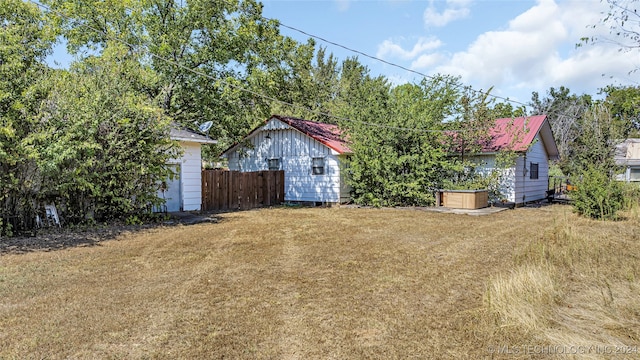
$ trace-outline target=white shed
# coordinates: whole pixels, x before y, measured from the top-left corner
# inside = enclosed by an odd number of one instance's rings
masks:
[[[159,210],[170,212],[185,211],[197,211],[201,210],[202,201],[201,188],[202,190],[201,177],[202,171],[201,144],[215,144],[217,141],[190,130],[175,127],[170,130],[170,139],[180,142],[183,152],[182,156],[169,162],[170,166],[172,166],[176,175],[173,180],[167,180],[166,185],[158,191],[158,196],[166,201],[165,206]]]
[[[244,172],[270,170],[285,170],[285,201],[292,202],[321,204],[334,203],[344,203],[350,200],[350,189],[346,182],[344,167],[346,157],[352,153],[336,125],[276,115],[272,115],[266,122],[249,133],[242,142],[227,149],[222,155],[228,159],[229,169]]]
[[[549,161],[558,158],[559,152],[546,115],[497,119],[496,124],[491,133],[492,137],[491,142],[485,146],[482,153],[474,156],[475,161],[478,165],[477,171],[487,174],[496,168],[496,156],[500,150],[512,150],[517,152],[518,156],[514,166],[502,170],[503,174],[500,190],[505,199],[516,204],[520,204],[545,199],[549,184]]]

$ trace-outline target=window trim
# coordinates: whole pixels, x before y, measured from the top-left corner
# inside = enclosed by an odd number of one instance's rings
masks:
[[[268,158],[267,161],[267,167],[269,171],[276,171],[280,170],[281,166],[281,163],[280,158]],[[272,166],[272,161],[274,161],[276,162],[276,166]]]
[[[323,157],[312,157],[311,165],[312,175],[325,175],[325,158]],[[321,162],[321,165],[316,164],[317,160]]]
[[[530,162],[529,175],[530,173],[530,180],[538,180],[539,178],[539,163],[536,163]],[[534,169],[534,165],[535,167],[535,172]]]

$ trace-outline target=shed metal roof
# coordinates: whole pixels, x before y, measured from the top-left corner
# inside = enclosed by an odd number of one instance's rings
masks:
[[[218,140],[215,140],[189,129],[187,129],[176,124],[174,124],[170,130],[169,136],[173,140],[179,141],[199,143],[204,144],[216,144]]]

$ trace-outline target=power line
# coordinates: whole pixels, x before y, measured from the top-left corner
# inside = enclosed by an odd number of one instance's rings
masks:
[[[380,62],[403,70],[438,82],[439,79],[431,75],[425,74],[415,70],[402,66],[363,52],[335,42],[316,35],[311,34],[295,27],[284,24],[279,20],[261,16],[262,19],[276,22],[279,26],[298,32],[302,34],[329,44]],[[471,87],[452,83],[448,83],[452,86],[459,89],[468,90],[476,94],[486,95],[490,97],[521,106],[523,106],[526,114],[526,110],[529,105],[525,103],[489,93],[480,90],[476,90]],[[577,115],[571,115],[558,111],[553,111],[545,114],[548,115],[564,116],[578,119]]]
[[[363,52],[346,46],[309,33],[300,29],[284,24],[278,20],[265,17],[260,17],[263,19],[277,22],[280,26],[300,33],[310,37],[360,55],[406,71],[433,80],[438,80],[436,77],[402,66]],[[491,97],[527,107],[527,104],[518,101],[484,92],[480,90],[476,90],[468,86],[452,84],[453,87],[467,89],[475,93],[485,94]]]
[[[107,39],[118,42],[132,49],[138,49],[159,60],[200,76],[210,79],[240,91],[245,92],[258,97],[285,105],[304,110],[314,114],[328,117],[348,122],[357,123],[368,126],[397,130],[416,132],[456,132],[461,130],[426,129],[408,128],[398,127],[381,124],[362,121],[338,116],[328,113],[311,109],[304,106],[287,102],[258,92],[235,85],[207,74],[188,67],[170,59],[163,57],[152,52],[147,48],[141,45],[135,45],[127,41],[104,34]],[[70,21],[74,21],[70,17],[50,7],[33,0],[26,0],[31,3],[46,10],[64,18]],[[85,23],[79,25],[99,33],[103,33],[103,31]]]
[[[192,73],[220,83],[227,86],[238,90],[264,99],[309,112],[314,114],[348,122],[357,123],[368,126],[396,130],[415,132],[456,132],[465,130],[445,129],[423,129],[398,127],[352,119],[316,110],[311,109],[305,106],[287,102],[228,82],[210,75],[188,67],[170,59],[163,57],[152,52],[147,48],[142,45],[136,45],[121,39],[110,36],[103,31],[85,23],[79,25],[87,28],[99,33],[103,33],[107,39],[115,41],[125,45],[132,49],[138,49],[144,51],[152,57]],[[272,19],[260,16],[263,20],[274,21],[281,26],[297,31],[306,35],[367,57],[425,77],[435,81],[440,80],[432,76],[418,72],[359,51],[308,33],[299,29],[282,24],[279,20]],[[449,83],[452,87],[466,89],[477,94],[481,94],[506,101],[525,106],[526,110],[526,104],[477,90],[467,86]],[[64,18],[70,21],[74,21],[70,17],[48,6],[41,4],[34,0],[27,0],[35,5]],[[572,117],[577,117],[574,115],[569,115],[556,112],[557,115],[562,115]]]

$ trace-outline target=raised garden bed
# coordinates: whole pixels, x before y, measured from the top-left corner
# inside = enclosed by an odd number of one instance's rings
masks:
[[[476,209],[483,208],[488,206],[488,190],[439,190],[436,194],[436,205],[452,208],[467,209]]]

